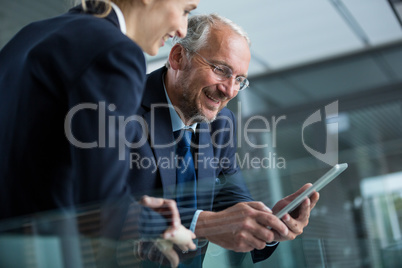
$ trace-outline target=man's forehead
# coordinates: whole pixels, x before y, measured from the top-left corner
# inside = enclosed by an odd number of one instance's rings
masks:
[[[250,52],[248,43],[246,39],[228,26],[225,27],[211,28],[206,45],[200,50],[204,50],[212,61],[216,64],[223,64],[228,66],[233,70],[240,68],[243,70],[238,70],[240,75],[246,76],[250,59]]]
[[[207,41],[202,50],[206,50],[212,53],[215,52],[219,52],[219,50],[237,50],[241,45],[243,51],[246,52],[249,48],[246,38],[242,36],[236,32],[228,26],[211,28],[209,34]],[[245,48],[248,49],[244,51]]]

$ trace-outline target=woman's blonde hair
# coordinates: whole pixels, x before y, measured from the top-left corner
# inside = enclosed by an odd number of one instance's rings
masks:
[[[89,11],[88,10],[87,6],[87,2],[91,2],[91,3],[96,10],[100,9],[99,10],[99,14],[98,11],[94,16],[102,18],[108,16],[112,9],[111,0],[81,0],[81,4],[84,11],[85,12]]]

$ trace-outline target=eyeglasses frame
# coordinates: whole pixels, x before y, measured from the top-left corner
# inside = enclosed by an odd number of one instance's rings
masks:
[[[212,63],[197,52],[185,49],[191,53],[195,54],[202,58],[205,62],[207,64],[212,68],[213,72],[213,73],[222,78],[221,82],[222,81],[226,81],[224,80],[234,77],[235,80],[236,82],[236,78],[240,77],[244,78],[244,82],[243,80],[244,85],[242,88],[240,82],[239,84],[240,88],[235,90],[241,91],[249,87],[249,80],[245,77],[243,76],[239,76],[235,77],[234,76],[233,72],[228,66],[222,65],[220,65],[230,70],[230,76],[226,75],[217,74],[216,69],[223,69],[217,65]]]

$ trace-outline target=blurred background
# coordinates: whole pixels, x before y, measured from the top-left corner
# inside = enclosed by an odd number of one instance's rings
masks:
[[[229,252],[215,245],[210,245],[203,267],[402,267],[402,33],[402,0],[395,0],[201,0],[198,8],[193,14],[216,12],[236,22],[248,32],[252,42],[252,57],[249,70],[250,87],[241,93],[228,105],[239,119],[239,162],[254,198],[272,206],[281,198],[292,193],[307,182],[313,182],[326,172],[334,162],[348,162],[349,168],[321,192],[321,198],[311,215],[310,223],[303,234],[294,241],[281,243],[270,259],[253,265],[249,254],[244,257]],[[1,0],[0,19],[0,49],[20,29],[29,22],[64,13],[72,5],[70,0]],[[154,57],[147,56],[148,70],[151,71],[164,65],[170,48],[168,44]],[[0,247],[3,252],[12,252],[9,239],[0,238]],[[264,159],[260,165],[250,165],[248,159]],[[312,115],[318,116],[319,120],[309,121]],[[7,267],[7,262],[2,260],[0,266]],[[36,261],[29,267],[39,267]],[[243,131],[254,128],[262,131]]]

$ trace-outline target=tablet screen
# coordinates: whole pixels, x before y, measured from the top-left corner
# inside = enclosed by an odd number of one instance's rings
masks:
[[[334,179],[348,167],[348,163],[341,163],[343,164],[338,164],[333,167],[319,179],[310,187],[307,189],[290,203],[277,213],[276,214],[277,218],[282,218],[285,214],[290,212],[294,210],[296,208],[307,198],[315,191],[317,191],[317,192],[327,185],[330,182]]]

